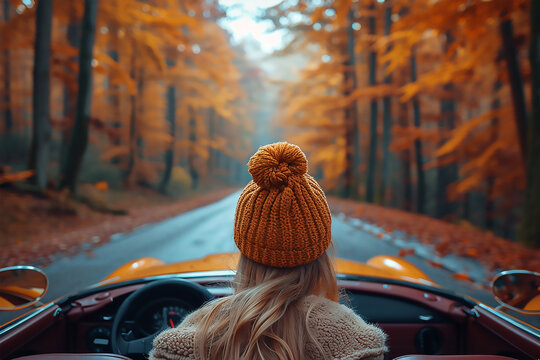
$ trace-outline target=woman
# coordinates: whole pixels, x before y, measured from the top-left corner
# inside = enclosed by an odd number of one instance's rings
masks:
[[[376,327],[367,324],[351,310],[337,303],[338,293],[336,276],[327,252],[331,242],[331,217],[324,193],[316,181],[307,174],[307,159],[298,146],[286,143],[276,143],[259,148],[249,161],[248,166],[253,179],[244,189],[237,204],[234,228],[234,240],[241,253],[232,295],[209,303],[186,318],[178,328],[166,330],[156,337],[150,359],[247,359],[382,359],[386,350],[384,333]]]

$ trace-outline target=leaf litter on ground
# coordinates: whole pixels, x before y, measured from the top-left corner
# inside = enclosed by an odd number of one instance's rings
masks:
[[[383,229],[386,234],[392,237],[395,230],[415,238],[418,242],[432,246],[437,254],[442,257],[452,254],[460,257],[476,259],[487,269],[492,272],[513,269],[522,269],[540,272],[540,249],[532,249],[515,242],[475,228],[458,225],[423,215],[366,203],[345,199],[329,198],[330,207],[333,213],[342,213],[349,217],[358,219],[375,225]],[[464,281],[471,281],[469,276],[463,271],[454,274],[454,278]],[[414,249],[402,248],[399,255],[403,257],[414,254]],[[432,259],[426,259],[427,263],[434,267],[442,267],[441,263]]]
[[[80,252],[84,252],[92,256],[94,247],[107,243],[113,234],[127,232],[141,225],[161,221],[187,211],[215,202],[237,190],[236,188],[225,188],[202,193],[198,193],[184,199],[173,201],[152,191],[134,192],[123,195],[124,201],[118,204],[130,209],[127,215],[117,215],[95,211],[82,204],[77,205],[69,204],[75,211],[63,211],[56,200],[51,201],[51,197],[37,197],[31,194],[0,188],[0,245],[2,249],[0,253],[0,268],[25,264],[45,267],[59,256],[74,255]],[[61,194],[53,194],[52,198],[57,195],[61,197]]]

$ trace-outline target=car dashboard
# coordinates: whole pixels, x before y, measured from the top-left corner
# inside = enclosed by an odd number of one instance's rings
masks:
[[[392,280],[340,275],[339,284],[342,291],[341,302],[350,307],[367,322],[378,325],[388,336],[389,353],[384,357],[389,359],[408,354],[487,354],[508,356],[518,359],[535,359],[539,338],[534,332],[528,334],[518,329],[509,327],[496,316],[469,300],[439,289]],[[0,359],[10,359],[27,355],[60,352],[85,353],[112,353],[111,340],[114,320],[121,306],[132,293],[155,281],[178,278],[202,285],[215,297],[231,295],[232,272],[212,272],[162,276],[102,286],[56,302],[26,324],[12,331],[0,345]],[[125,315],[119,326],[119,334],[126,341],[150,335],[162,329],[164,322],[175,327],[190,313],[197,308],[192,301],[177,294],[170,296],[165,290]],[[128,354],[132,359],[145,358],[143,354]]]

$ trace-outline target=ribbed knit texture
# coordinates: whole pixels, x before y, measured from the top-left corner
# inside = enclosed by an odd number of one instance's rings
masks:
[[[382,330],[375,326],[366,323],[349,308],[319,296],[309,295],[303,301],[309,326],[324,352],[324,359],[331,359],[350,360],[357,359],[383,359],[384,353],[388,350],[385,344],[386,336]],[[153,343],[154,347],[150,354],[150,360],[198,360],[199,356],[194,348],[194,337],[197,324],[204,315],[204,311],[209,311],[208,306],[191,314],[176,328],[164,331],[155,338]],[[323,358],[314,345],[309,340],[306,344],[306,360],[319,359]]]
[[[234,229],[234,240],[240,251],[251,260],[271,267],[288,268],[310,263],[323,254],[331,243],[331,216],[324,193],[316,181],[307,174],[307,159],[298,146],[284,142],[262,146],[249,160],[248,168],[253,179],[244,189],[237,204]]]

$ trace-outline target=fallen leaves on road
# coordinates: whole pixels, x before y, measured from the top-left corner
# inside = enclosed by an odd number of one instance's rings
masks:
[[[414,249],[409,249],[403,248],[399,250],[399,254],[397,254],[401,257],[404,257],[410,255],[414,255],[415,251]]]
[[[451,276],[455,279],[463,281],[470,282],[472,281],[468,274],[462,273],[455,273]]]
[[[391,236],[393,231],[397,230],[415,238],[419,242],[432,245],[439,256],[443,257],[449,254],[477,259],[490,270],[525,269],[540,272],[540,249],[531,249],[514,242],[474,228],[457,225],[444,221],[413,213],[355,201],[330,197],[329,201],[332,213],[343,213],[347,216],[360,219],[383,228],[385,232]],[[436,267],[442,267],[439,263],[430,260],[426,260],[429,265]],[[401,249],[400,256],[410,255],[406,249]]]
[[[442,268],[443,267],[441,263],[439,262],[434,261],[427,259],[425,260],[427,264],[433,267],[440,268]]]

